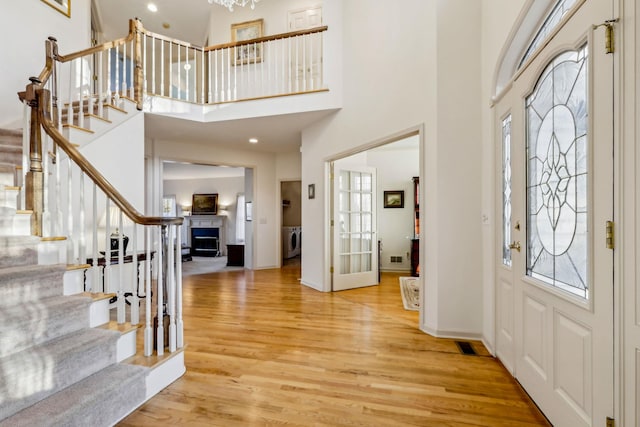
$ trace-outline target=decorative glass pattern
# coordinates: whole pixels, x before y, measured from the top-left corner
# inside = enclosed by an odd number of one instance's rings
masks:
[[[340,258],[340,274],[346,274],[372,271],[373,244],[372,201],[373,186],[372,181],[372,174],[349,171],[341,171],[339,178],[339,214]]]
[[[526,51],[518,66],[518,70],[522,66],[533,53],[540,47],[542,43],[547,37],[558,25],[566,14],[573,6],[577,0],[558,0],[556,4],[551,11],[536,34]]]
[[[502,179],[503,235],[503,264],[510,267],[512,263],[511,254],[511,250],[509,246],[511,239],[511,155],[510,151],[511,145],[511,114],[502,121]]]
[[[581,50],[566,52],[556,57],[542,73],[533,92],[526,100],[527,138],[527,274],[552,286],[569,291],[584,298],[588,298],[588,192],[588,109],[587,76],[588,51],[586,45]]]

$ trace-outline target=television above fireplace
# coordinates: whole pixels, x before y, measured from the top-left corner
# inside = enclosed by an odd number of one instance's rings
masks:
[[[209,194],[193,194],[192,199],[192,208],[191,215],[217,215],[217,207],[218,193],[211,193]]]

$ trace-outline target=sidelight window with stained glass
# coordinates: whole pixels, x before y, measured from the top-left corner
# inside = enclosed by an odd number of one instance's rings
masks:
[[[502,246],[503,264],[510,267],[512,263],[511,254],[511,250],[509,244],[511,240],[511,150],[511,115],[509,115],[502,121],[502,205],[503,227],[503,239]]]
[[[547,284],[570,292],[584,298],[588,297],[589,284],[588,277],[588,103],[587,76],[588,52],[586,45],[579,50],[562,53],[553,60],[542,73],[532,94],[526,99],[527,141],[527,274]]]

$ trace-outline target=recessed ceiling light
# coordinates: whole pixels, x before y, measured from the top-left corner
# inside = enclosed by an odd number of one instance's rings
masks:
[[[249,141],[250,143],[254,144],[258,143],[258,139],[256,138],[250,138]]]
[[[147,6],[148,10],[152,12],[157,12],[158,8],[157,7],[154,3],[149,3]]]

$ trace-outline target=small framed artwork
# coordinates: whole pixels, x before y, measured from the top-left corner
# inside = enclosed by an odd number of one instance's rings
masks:
[[[245,203],[245,220],[248,221],[252,221],[252,202],[250,201]]]
[[[263,29],[264,23],[263,19],[260,19],[241,23],[233,24],[231,26],[231,37],[233,43],[248,41],[263,37]],[[260,43],[248,43],[235,47],[235,56],[234,65],[247,64],[252,64],[262,62],[262,48]]]
[[[400,190],[398,191],[384,191],[384,208],[404,208],[404,191]]]
[[[66,16],[69,17],[71,16],[71,0],[42,0],[42,1]]]
[[[308,187],[308,199],[314,199],[315,197],[315,184],[309,184]]]

